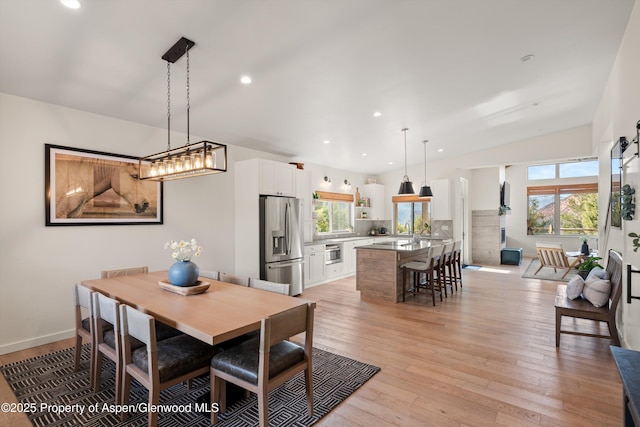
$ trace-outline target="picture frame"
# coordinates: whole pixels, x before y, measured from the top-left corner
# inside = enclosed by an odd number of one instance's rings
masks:
[[[616,140],[611,149],[611,175],[610,198],[610,209],[611,227],[614,228],[621,229],[622,225],[621,210],[621,199],[622,177],[622,171],[623,151],[619,140]]]
[[[49,144],[45,144],[45,226],[109,225],[143,225],[163,223],[163,182],[143,181],[138,179],[139,157],[83,149]]]

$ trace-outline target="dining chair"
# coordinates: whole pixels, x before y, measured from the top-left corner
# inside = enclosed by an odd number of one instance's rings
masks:
[[[219,280],[223,282],[231,283],[247,287],[249,286],[249,278],[247,277],[233,275],[221,272],[220,274],[219,272]]]
[[[101,271],[101,278],[111,278],[121,276],[125,276],[137,274],[143,274],[148,273],[148,266],[142,266],[140,267],[136,267],[111,270],[105,270]],[[164,323],[157,321],[156,324],[156,336],[158,340],[163,340],[175,336],[181,335],[182,332]],[[108,337],[109,341],[112,337]]]
[[[208,278],[214,280],[219,280],[219,272],[217,271],[200,269],[199,272],[199,276]]]
[[[312,343],[315,302],[309,302],[261,320],[260,336],[218,353],[211,360],[210,376],[211,404],[219,403],[220,414],[226,410],[226,382],[230,382],[257,394],[259,419],[259,426],[264,427],[268,426],[268,392],[280,385],[300,372],[304,371],[307,404],[309,416],[313,414]],[[289,338],[305,331],[304,346],[291,342]],[[217,423],[218,412],[211,411],[211,424]]]
[[[90,344],[90,384],[93,384],[95,340],[94,331],[94,323],[92,319],[93,312],[92,307],[92,298],[91,296],[93,292],[89,289],[79,284],[75,284],[73,288],[73,295],[75,310],[75,340],[74,363],[74,371],[80,370],[80,362],[83,340]],[[112,325],[104,325],[105,328],[112,328]],[[86,311],[87,317],[83,316]]]
[[[93,383],[91,384],[95,392],[99,391],[101,383],[102,367],[102,359],[104,354],[115,363],[115,405],[119,404],[121,397],[122,365],[122,353],[120,336],[119,302],[97,292],[92,293],[92,303],[94,327],[94,331],[101,331],[106,323],[112,325],[112,329],[108,330],[103,333],[96,333],[93,369]],[[136,348],[142,345],[137,343]]]
[[[132,377],[148,390],[148,399],[149,405],[158,405],[161,390],[207,373],[209,369],[211,358],[218,352],[217,348],[209,345],[197,339],[185,334],[160,341],[156,339],[154,318],[132,307],[122,304],[120,308],[120,328],[123,353],[123,374],[121,396],[121,404],[129,405],[131,382]],[[158,411],[148,411],[148,423],[150,427],[157,426],[158,420]],[[142,342],[144,346],[134,350],[131,343],[133,338]],[[123,411],[120,420],[125,421],[127,417],[127,413]]]
[[[290,289],[290,284],[285,284],[268,281],[254,278],[249,278],[249,287],[263,290],[281,294],[285,295],[289,295]]]
[[[148,273],[148,266],[144,266],[140,267],[136,267],[121,269],[111,270],[107,270],[101,271],[101,278],[108,278],[127,275],[139,274]]]
[[[400,266],[403,270],[403,280],[402,301],[405,302],[406,296],[406,292],[411,292],[415,295],[422,286],[431,292],[432,296],[432,302],[435,307],[436,303],[436,292],[440,293],[440,299],[442,302],[442,286],[438,272],[439,257],[442,252],[442,245],[435,245],[430,247],[427,254],[427,258],[423,261],[413,261]],[[413,272],[413,287],[407,290],[407,273]],[[421,282],[420,275],[425,274],[425,283]]]

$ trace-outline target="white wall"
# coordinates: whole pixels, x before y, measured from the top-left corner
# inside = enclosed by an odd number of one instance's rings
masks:
[[[593,131],[592,142],[594,149],[598,150],[602,159],[608,159],[600,168],[601,174],[599,196],[601,201],[609,199],[610,171],[608,161],[612,142],[625,135],[630,142],[636,135],[635,127],[640,117],[640,80],[638,76],[640,66],[640,3],[636,2],[607,85],[593,122]],[[630,183],[636,190],[636,218],[631,221],[623,221],[622,230],[612,229],[608,236],[601,230],[601,241],[607,241],[607,247],[623,252],[624,262],[640,269],[640,252],[633,252],[631,239],[627,236],[629,232],[640,233],[640,167],[640,159],[635,158],[626,162],[622,183]],[[633,300],[631,304],[626,303],[626,287],[625,285],[619,311],[619,328],[623,336],[623,345],[640,351],[640,300]],[[633,276],[633,295],[640,295],[640,275]],[[602,203],[599,218],[604,218],[606,214],[606,203]],[[629,156],[636,150],[637,145],[631,145],[625,154]],[[626,273],[623,281],[626,285]]]

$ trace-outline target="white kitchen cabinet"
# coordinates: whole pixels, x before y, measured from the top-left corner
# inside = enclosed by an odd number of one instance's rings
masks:
[[[385,220],[385,209],[386,205],[385,198],[385,186],[381,184],[367,184],[362,187],[362,197],[370,199],[370,207],[364,208],[360,208],[355,211],[359,214],[362,209],[365,209],[367,213],[367,219],[374,220]]]
[[[324,243],[319,245],[309,245],[304,247],[305,281],[305,287],[325,280],[325,247]]]
[[[431,199],[431,209],[432,219],[437,220],[452,220],[451,198],[450,195],[451,189],[450,180],[446,179],[434,180],[429,183],[432,189],[433,195]]]
[[[343,275],[343,262],[339,262],[332,264],[326,265],[326,279],[331,279],[339,277]]]
[[[268,195],[296,197],[296,168],[294,165],[263,159],[258,159],[258,164],[260,180],[259,182],[260,194]]]

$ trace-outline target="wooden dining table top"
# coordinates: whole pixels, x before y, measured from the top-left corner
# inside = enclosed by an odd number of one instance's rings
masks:
[[[211,284],[207,291],[200,294],[184,296],[164,290],[160,287],[159,282],[167,278],[167,271],[155,272],[102,279],[82,280],[81,285],[133,307],[152,316],[156,319],[209,344],[214,345],[260,328],[261,319],[271,316],[301,305],[308,304],[307,300],[201,277],[199,280]]]

